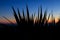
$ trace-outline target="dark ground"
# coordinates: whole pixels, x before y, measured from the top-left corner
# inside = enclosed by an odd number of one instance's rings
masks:
[[[30,27],[30,26],[28,27],[28,25],[26,27],[25,26],[24,27],[22,26],[21,28],[20,26],[12,26],[10,25],[9,27],[8,25],[0,24],[0,32],[5,32],[3,35],[3,36],[5,36],[3,37],[4,38],[4,37],[8,37],[11,36],[11,38],[10,39],[14,37],[14,39],[20,39],[20,40],[54,40],[54,39],[59,39],[59,33],[58,32],[60,32],[59,29],[57,26],[56,28],[53,28],[53,26],[52,27],[48,27],[47,26],[46,27],[45,26],[44,27],[42,26],[42,27],[38,27],[38,26],[37,27],[36,26],[35,27]],[[6,33],[6,32],[9,32],[9,33]],[[13,32],[15,32],[13,33]],[[12,33],[11,32],[12,32]],[[16,33],[15,33],[16,32]],[[6,33],[6,34],[5,33]],[[9,34],[10,33],[10,34]]]

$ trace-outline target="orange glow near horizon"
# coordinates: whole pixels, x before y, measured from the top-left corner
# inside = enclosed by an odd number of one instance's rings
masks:
[[[10,22],[4,19],[0,19],[0,23],[7,24],[12,24]],[[14,25],[16,23],[15,19],[9,19]]]
[[[59,20],[59,18],[55,18],[55,22],[56,24]]]
[[[10,24],[10,22],[4,19],[0,19],[0,23],[9,24]],[[11,22],[15,24],[16,22],[16,20],[14,19],[9,19]],[[59,18],[55,18],[55,22],[56,24],[59,20]],[[52,23],[52,19],[50,18],[48,21],[48,23]],[[38,21],[38,20],[35,16],[34,21],[34,23]]]
[[[55,19],[55,23],[56,23],[60,20],[59,19],[57,16]],[[52,23],[54,21],[50,18],[48,21],[48,23]],[[34,21],[35,24],[38,20],[35,16]]]
[[[55,18],[55,22],[56,24],[59,20],[59,18]],[[49,18],[48,23],[52,23],[52,21],[54,20],[50,19]]]

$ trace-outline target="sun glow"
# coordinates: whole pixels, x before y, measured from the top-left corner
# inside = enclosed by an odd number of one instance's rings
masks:
[[[59,20],[60,19],[56,17],[54,20],[50,18],[48,21],[48,23],[52,23],[55,19],[55,23],[57,23]],[[35,16],[34,20],[34,24],[35,23],[39,21]]]
[[[55,22],[56,24],[59,20],[59,18],[55,18]]]
[[[52,23],[53,21],[54,20],[50,19],[49,18],[48,23]],[[56,24],[59,20],[59,18],[55,18],[55,22]]]
[[[34,19],[34,23],[36,23],[37,22],[37,18],[35,17]]]

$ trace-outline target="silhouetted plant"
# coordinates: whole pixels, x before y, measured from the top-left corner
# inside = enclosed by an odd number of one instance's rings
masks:
[[[42,7],[41,5],[40,16],[40,24],[42,21]]]
[[[14,13],[13,14],[17,23],[18,25],[19,23],[19,19],[14,8],[12,7]]]
[[[39,19],[39,7],[38,9],[38,21]]]
[[[46,22],[47,11],[45,10],[42,22],[44,25],[45,20]]]
[[[49,13],[48,19],[49,21],[50,15]]]
[[[33,13],[32,15],[32,21],[34,18]]]
[[[22,29],[24,29],[24,30],[32,30],[32,28],[34,28],[34,31],[36,29],[36,30],[40,30],[40,27],[44,28],[43,27],[49,28],[50,26],[53,26],[54,27],[56,24],[60,24],[60,19],[58,23],[55,23],[55,18],[53,17],[53,14],[51,16],[53,20],[52,20],[52,23],[50,24],[48,23],[48,21],[50,17],[50,13],[47,20],[47,10],[45,10],[44,14],[42,13],[42,6],[40,7],[40,9],[38,8],[38,16],[36,20],[37,22],[34,23],[34,21],[36,16],[35,16],[35,12],[34,15],[32,14],[31,19],[29,14],[29,9],[28,9],[28,6],[26,5],[26,13],[27,13],[27,18],[25,18],[24,10],[22,10],[23,17],[20,15],[20,12],[19,9],[17,9],[18,13],[16,13],[15,9],[12,6],[13,14],[18,25],[18,30],[20,30],[21,28],[20,27],[22,27]],[[9,22],[12,23],[11,21],[7,19],[6,17],[4,17],[5,19],[8,20]],[[26,20],[26,19],[28,19]],[[27,21],[27,20],[29,20]],[[27,26],[25,27],[25,26]],[[53,28],[51,27],[51,28]],[[18,14],[18,15],[17,14]],[[37,19],[38,19],[38,20]],[[49,24],[49,25],[48,24]],[[25,29],[24,29],[25,28]],[[30,28],[30,29],[29,29]]]
[[[24,10],[22,11],[23,15],[23,19],[25,20]]]
[[[29,22],[29,13],[28,6],[26,4],[27,14],[27,18]]]

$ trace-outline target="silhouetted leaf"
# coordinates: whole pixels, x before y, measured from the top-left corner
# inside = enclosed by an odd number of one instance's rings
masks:
[[[27,17],[29,22],[29,12],[27,4],[26,6],[27,12]]]
[[[25,19],[24,10],[22,11],[23,15],[23,19]]]
[[[19,21],[23,20],[22,19],[18,8],[18,11]]]
[[[42,20],[42,7],[41,5],[40,16],[40,23]]]
[[[19,24],[19,20],[15,10],[12,6],[12,8],[14,13],[13,13],[17,23]]]

